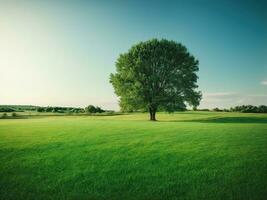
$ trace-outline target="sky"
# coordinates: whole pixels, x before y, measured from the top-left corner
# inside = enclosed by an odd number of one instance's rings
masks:
[[[64,0],[48,0],[44,1],[34,0],[0,0],[0,104],[15,104],[49,106],[71,106],[84,107],[90,104],[101,106],[105,109],[119,110],[118,100],[109,81],[110,73],[115,72],[115,62],[119,55],[125,52],[134,44],[154,38],[164,38],[182,43],[199,60],[198,85],[204,95],[199,108],[228,108],[235,105],[250,104],[256,105],[267,104],[267,1],[255,0],[233,0],[209,1],[205,0],[147,1],[99,0],[94,1]]]

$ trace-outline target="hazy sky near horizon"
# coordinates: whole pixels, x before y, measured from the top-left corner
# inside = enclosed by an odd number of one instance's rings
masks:
[[[90,104],[99,105],[106,109],[118,109],[117,98],[109,81],[109,74],[115,71],[115,62],[120,53],[127,51],[133,44],[153,38],[164,38],[181,42],[200,61],[199,82],[199,89],[203,92],[202,108],[227,107],[243,104],[267,104],[267,1],[253,0],[236,0],[209,1],[205,0],[149,1],[70,1],[48,0],[44,1],[34,0],[23,1],[0,0],[0,104],[14,104],[77,106],[83,107]]]

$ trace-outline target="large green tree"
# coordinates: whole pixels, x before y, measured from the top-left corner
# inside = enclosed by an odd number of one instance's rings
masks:
[[[116,73],[110,75],[110,81],[115,89],[115,93],[119,96],[121,109],[127,111],[141,109],[147,109],[150,114],[150,120],[156,120],[156,110],[163,109],[170,112],[184,108],[186,102],[190,105],[194,107],[198,106],[201,98],[201,93],[195,89],[198,87],[196,83],[198,78],[196,73],[198,70],[198,61],[187,51],[186,47],[181,44],[174,41],[170,41],[165,39],[153,39],[148,41],[139,43],[131,47],[128,52],[120,55],[116,63]]]

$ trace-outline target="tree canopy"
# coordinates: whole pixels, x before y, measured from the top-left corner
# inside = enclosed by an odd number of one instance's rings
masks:
[[[86,107],[85,110],[87,113],[99,113],[106,112],[104,110],[97,106],[96,107],[92,105],[90,105]]]
[[[174,41],[170,41],[165,39],[153,39],[145,42],[141,42],[131,47],[127,52],[120,55],[116,63],[116,73],[110,75],[110,81],[114,88],[115,92],[119,97],[121,110],[126,111],[142,109],[147,109],[150,113],[150,120],[156,120],[155,115],[157,110],[163,109],[169,112],[172,112],[186,107],[185,102],[194,107],[198,106],[201,98],[201,93],[197,89],[197,81],[198,77],[196,73],[199,69],[198,66],[199,62],[187,51],[186,47],[181,44]]]

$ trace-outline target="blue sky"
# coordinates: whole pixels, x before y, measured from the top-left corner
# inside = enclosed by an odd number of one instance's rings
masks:
[[[115,71],[115,61],[119,54],[125,52],[135,43],[153,38],[164,38],[174,40],[185,45],[188,49],[200,62],[199,81],[199,89],[203,92],[202,108],[227,107],[243,104],[267,104],[267,3],[258,0],[250,1],[207,1],[203,0],[181,1],[51,1],[0,1],[0,71],[1,75],[0,84],[0,104],[20,104],[78,106],[84,107],[89,104],[99,105],[107,109],[118,109],[117,99],[109,82],[109,74]]]

